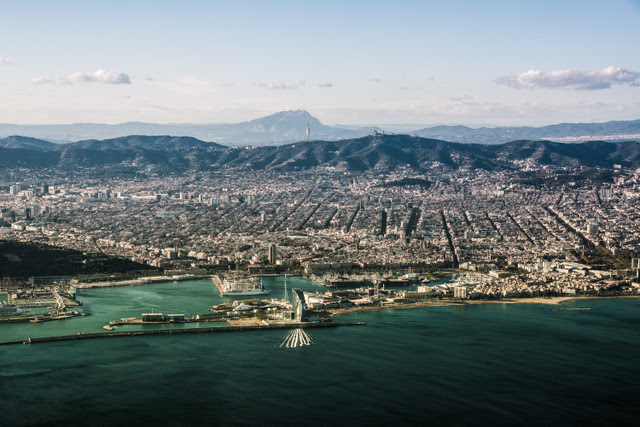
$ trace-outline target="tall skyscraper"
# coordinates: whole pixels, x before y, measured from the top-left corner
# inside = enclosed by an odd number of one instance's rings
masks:
[[[271,245],[269,248],[269,263],[274,264],[276,263],[277,255],[277,249],[275,244],[271,244]]]

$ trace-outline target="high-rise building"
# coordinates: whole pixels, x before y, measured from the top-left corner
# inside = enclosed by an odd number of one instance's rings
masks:
[[[457,298],[466,299],[467,297],[467,288],[465,287],[455,287],[454,290],[454,297]]]
[[[30,209],[31,213],[31,217],[36,217],[40,215],[41,213],[41,206],[37,204],[32,204],[29,209]]]
[[[269,248],[269,263],[271,264],[275,264],[277,259],[277,249],[275,244],[271,244]]]
[[[640,259],[636,258],[632,258],[631,262],[631,266],[632,270],[636,270],[636,279],[640,279]]]

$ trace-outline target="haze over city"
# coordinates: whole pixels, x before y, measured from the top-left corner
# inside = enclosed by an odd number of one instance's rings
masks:
[[[150,122],[157,123],[208,123],[245,121],[284,110],[306,109],[326,124],[387,124],[544,125],[565,122],[591,122],[640,118],[640,58],[635,53],[640,42],[637,26],[640,10],[638,1],[490,2],[355,1],[293,2],[233,1],[173,3],[147,1],[98,3],[73,1],[59,2],[4,2],[0,50],[0,122],[21,124]]]

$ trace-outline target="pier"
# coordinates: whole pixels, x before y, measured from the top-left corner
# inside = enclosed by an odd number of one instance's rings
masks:
[[[196,334],[207,333],[240,332],[248,331],[269,330],[311,329],[324,328],[332,328],[344,326],[362,326],[367,324],[362,322],[348,323],[320,322],[322,323],[294,323],[259,325],[235,326],[229,326],[202,328],[176,329],[164,329],[152,330],[130,331],[98,332],[94,333],[80,333],[73,335],[55,336],[51,337],[31,338],[24,340],[0,343],[0,345],[29,344],[90,339],[160,335]]]
[[[220,293],[222,295],[224,291],[223,285],[222,281],[218,275],[213,275],[211,278],[211,279],[213,283]]]

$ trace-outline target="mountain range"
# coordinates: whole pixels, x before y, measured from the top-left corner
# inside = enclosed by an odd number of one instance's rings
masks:
[[[0,140],[0,167],[49,167],[67,169],[82,167],[124,166],[165,173],[215,169],[232,169],[290,171],[329,168],[346,171],[389,170],[405,167],[418,171],[426,171],[437,165],[449,170],[464,168],[478,168],[487,170],[518,169],[522,163],[563,167],[595,167],[612,168],[616,164],[626,167],[640,168],[640,143],[631,141],[623,142],[594,141],[576,144],[523,140],[494,145],[458,143],[406,135],[374,134],[363,137],[336,141],[316,140],[276,146],[250,147],[241,148],[225,146],[189,137],[153,136],[131,136],[100,140],[89,140],[66,144],[55,144],[34,138],[15,136]]]
[[[327,141],[357,138],[371,134],[374,130],[382,131],[382,127],[368,126],[364,127],[327,126],[304,110],[286,111],[249,121],[232,124],[219,123],[207,124],[160,124],[133,122],[112,125],[91,123],[83,123],[64,125],[28,125],[0,124],[0,138],[16,135],[21,135],[53,142],[66,143],[93,139],[116,138],[131,135],[177,135],[188,136],[205,141],[212,141],[229,146],[252,146],[279,145],[307,140],[307,125],[310,129],[312,139]],[[640,120],[632,121],[614,121],[603,123],[567,123],[541,127],[489,127],[473,128],[462,126],[435,126],[402,132],[428,138],[465,143],[499,144],[515,140],[551,140],[559,142],[581,142],[589,140],[629,140],[640,139]]]
[[[311,136],[315,139],[337,140],[364,136],[372,132],[374,127],[351,129],[325,125],[306,111],[285,111],[253,120],[234,124],[219,123],[209,124],[159,124],[139,122],[131,122],[113,125],[90,123],[83,123],[64,125],[24,125],[0,124],[0,137],[15,135],[22,135],[60,143],[66,143],[92,139],[116,138],[131,135],[173,135],[190,136],[201,140],[218,142],[228,146],[271,145],[290,143],[307,139],[307,126],[311,131]]]

